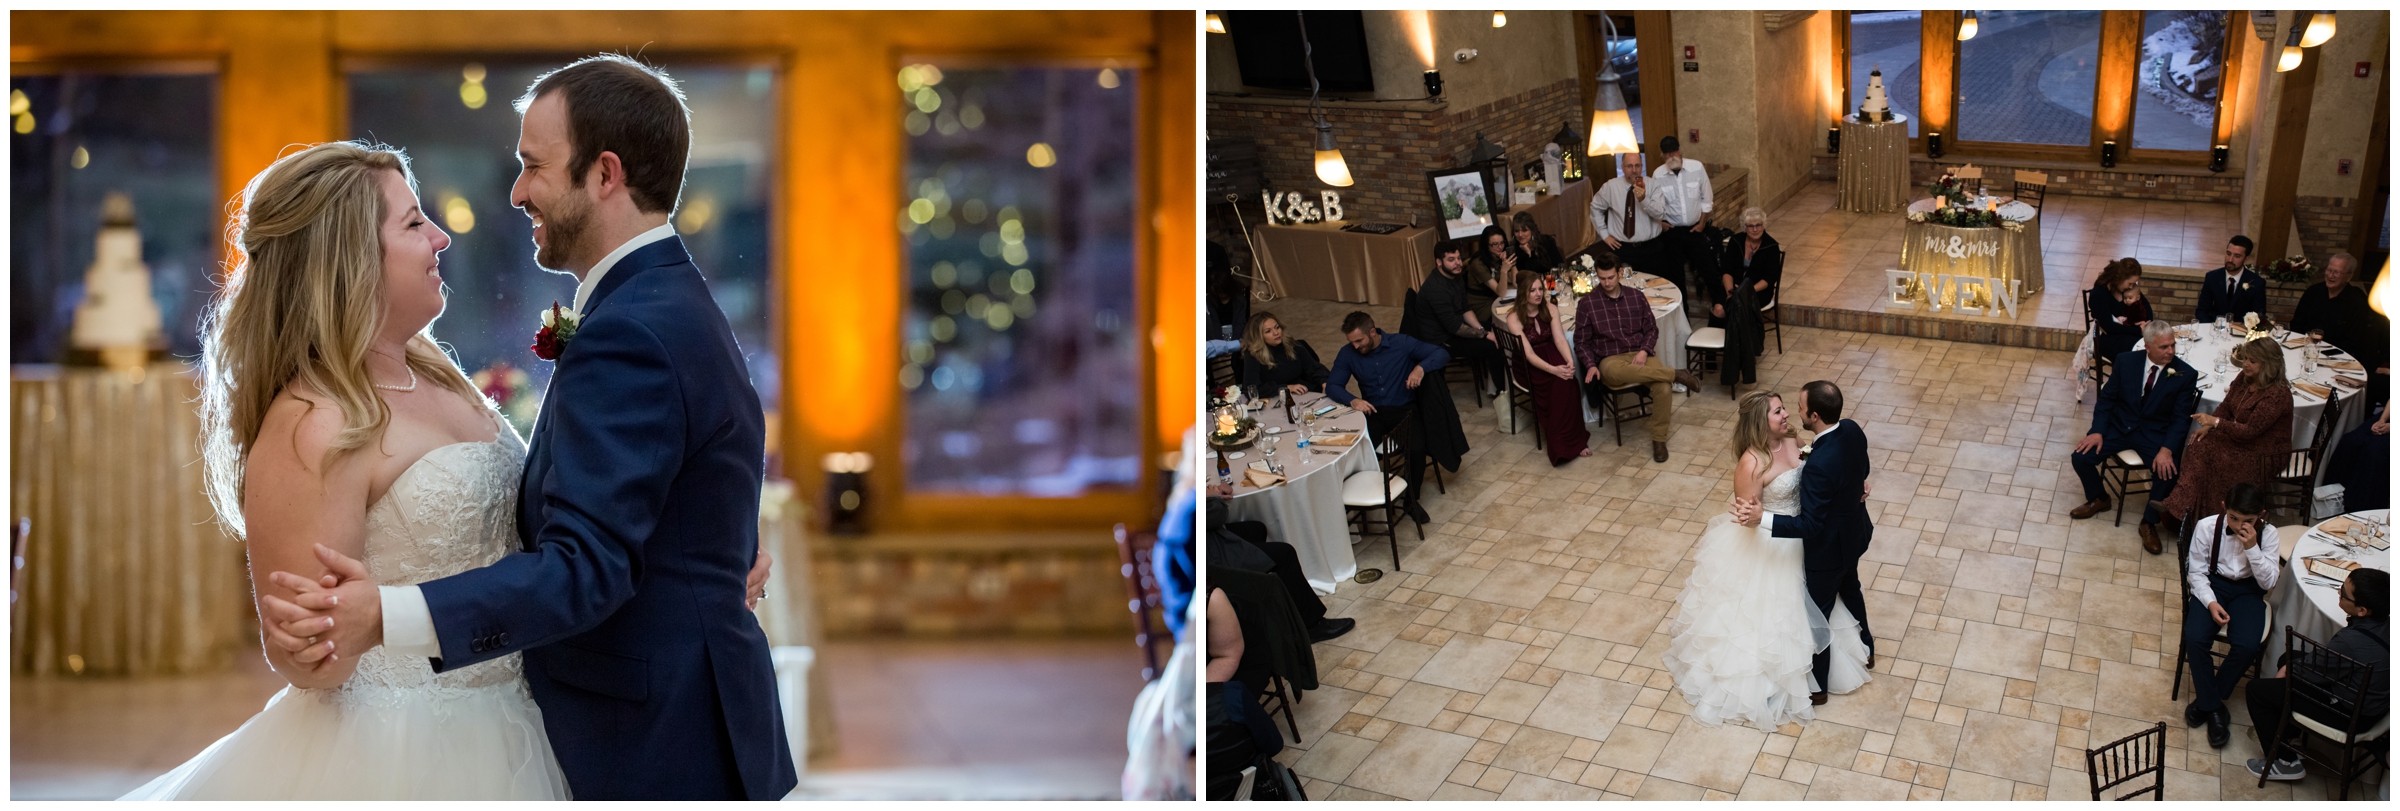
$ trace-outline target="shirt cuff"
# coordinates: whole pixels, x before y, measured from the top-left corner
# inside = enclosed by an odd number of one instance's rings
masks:
[[[441,649],[430,615],[429,608],[418,585],[402,586],[379,586],[384,628],[384,646],[397,654],[430,658],[441,657]]]

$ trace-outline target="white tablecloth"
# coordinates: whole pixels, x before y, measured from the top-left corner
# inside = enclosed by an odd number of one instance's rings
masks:
[[[1354,473],[1376,469],[1376,458],[1365,435],[1366,415],[1353,412],[1340,417],[1320,419],[1314,430],[1321,435],[1329,429],[1355,429],[1358,440],[1338,455],[1316,453],[1296,447],[1298,433],[1280,408],[1270,407],[1252,413],[1263,429],[1281,429],[1275,463],[1287,474],[1287,484],[1263,489],[1248,486],[1241,473],[1249,463],[1265,459],[1263,439],[1231,461],[1237,483],[1228,501],[1228,521],[1258,521],[1266,525],[1271,541],[1291,544],[1311,585],[1319,594],[1333,594],[1338,583],[1354,578],[1358,571],[1341,494],[1344,480]],[[1314,401],[1303,399],[1311,410],[1334,402],[1313,394]]]
[[[2342,554],[2364,566],[2385,571],[2391,570],[2389,549],[2349,553],[2324,538],[2315,526],[2296,539],[2287,537],[2279,539],[2293,547],[2290,562],[2285,565],[2281,579],[2270,599],[2275,608],[2275,634],[2265,650],[2262,669],[2270,676],[2276,660],[2288,647],[2288,639],[2281,631],[2287,625],[2321,644],[2329,642],[2332,636],[2344,626],[2346,617],[2339,607],[2337,588],[2309,584],[2302,581],[2301,561],[2306,557]],[[2389,510],[2371,510],[2348,514],[2345,518],[2388,525]]]
[[[1656,353],[1668,370],[1679,370],[1685,367],[1687,358],[1685,345],[1692,332],[1689,319],[1685,316],[1682,292],[1666,279],[1640,272],[1626,272],[1622,285],[1670,301],[1665,304],[1654,304],[1651,308],[1657,321],[1658,335]],[[1562,319],[1567,325],[1570,350],[1572,347],[1577,303],[1575,295],[1567,294],[1564,301],[1557,305]],[[1509,430],[1511,424],[1507,401],[1503,400],[1495,410],[1500,430]],[[1584,418],[1587,423],[1599,422],[1601,412],[1587,399],[1584,404]],[[1494,304],[1496,311],[1514,301],[1514,290]],[[1583,368],[1571,351],[1569,361],[1575,364],[1579,392]],[[1530,420],[1529,416],[1517,421]]]
[[[2195,336],[2190,340],[2179,340],[2178,351],[2185,361],[2201,372],[2198,412],[2209,413],[2222,403],[2225,392],[2240,368],[2229,360],[2230,353],[2242,342],[2238,334],[2219,333],[2212,324],[2178,326],[2178,334]],[[2286,345],[2283,349],[2287,378],[2331,387],[2344,408],[2334,431],[2337,437],[2358,425],[2367,411],[2361,395],[2366,372],[2344,372],[2361,382],[2361,388],[2345,388],[2334,384],[2336,371],[2322,366],[2313,372],[2306,371],[2303,348]],[[2314,437],[2318,420],[2325,410],[2325,401],[2294,388],[2293,448],[2306,447]],[[2317,342],[2316,347],[2322,357],[2348,359],[2339,350],[2324,342]]]

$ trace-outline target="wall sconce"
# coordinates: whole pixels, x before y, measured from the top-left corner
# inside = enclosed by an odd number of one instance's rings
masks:
[[[2224,144],[2217,144],[2211,148],[2211,159],[2208,167],[2210,171],[2221,173],[2227,171],[2229,158],[2229,146]]]
[[[1507,18],[1504,11],[1494,11],[1492,17],[1492,28],[1504,28],[1507,24]]]
[[[1430,98],[1440,97],[1443,87],[1443,81],[1438,70],[1426,70],[1423,75],[1423,82]]]
[[[1827,143],[1829,154],[1838,154],[1840,145],[1841,136],[1839,126],[1829,126]]]
[[[2101,167],[2106,168],[2112,168],[2116,165],[2117,153],[2117,142],[2113,140],[2104,140],[2101,149]]]
[[[2314,12],[2307,25],[2299,46],[2304,48],[2316,47],[2331,39],[2336,33],[2335,11],[2326,10]]]
[[[822,462],[826,477],[824,504],[826,510],[828,532],[838,535],[857,535],[866,533],[865,515],[867,502],[864,476],[872,468],[872,456],[863,452],[837,452],[826,454]]]
[[[2298,67],[2303,59],[2302,44],[2306,19],[2310,12],[2295,12],[2304,18],[2295,20],[2288,33],[2286,46],[2282,50],[2276,66],[2276,72],[2287,72]]]
[[[1205,28],[1209,33],[1220,34],[1228,33],[1221,15],[1213,11],[1205,14]]]
[[[1979,28],[1977,11],[1963,11],[1959,24],[1956,37],[1958,41],[1964,41],[1971,40],[1977,33]]]
[[[1938,158],[1943,155],[1942,144],[1942,133],[1938,131],[1929,131],[1927,137],[1926,146],[1928,158]]]

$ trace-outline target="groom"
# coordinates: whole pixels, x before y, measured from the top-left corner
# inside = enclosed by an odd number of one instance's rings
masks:
[[[1863,501],[1870,468],[1864,431],[1852,421],[1842,419],[1843,395],[1834,383],[1820,380],[1806,384],[1804,425],[1815,434],[1811,454],[1801,473],[1799,516],[1777,515],[1771,528],[1773,536],[1803,539],[1805,579],[1809,595],[1820,610],[1830,615],[1838,598],[1859,623],[1860,635],[1868,652],[1867,667],[1873,669],[1874,640],[1869,628],[1856,564],[1871,542],[1874,527]],[[1831,658],[1830,647],[1813,655],[1813,671],[1819,690],[1811,695],[1812,704],[1823,704]],[[1760,504],[1740,500],[1734,507],[1734,518],[1755,527],[1760,519]]]
[[[414,586],[376,587],[362,566],[320,545],[317,553],[339,580],[330,590],[284,572],[272,577],[301,593],[295,604],[270,605],[284,633],[269,633],[304,663],[359,654],[381,642],[397,653],[424,655],[440,673],[522,651],[526,683],[542,711],[548,739],[576,799],[778,799],[796,786],[766,636],[745,603],[745,576],[758,552],[757,515],[764,460],[762,408],[728,324],[668,221],[679,197],[690,144],[689,112],[673,79],[632,59],[603,54],[545,74],[516,105],[523,115],[514,203],[532,218],[539,265],[577,276],[578,329],[542,335],[557,365],[523,468],[517,523],[523,551],[484,568]]]

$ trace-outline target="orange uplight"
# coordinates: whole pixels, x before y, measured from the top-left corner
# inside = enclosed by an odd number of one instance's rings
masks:
[[[1423,10],[1404,10],[1396,12],[1414,50],[1424,68],[1429,70],[1435,68],[1434,41],[1430,23],[1430,12]]]
[[[1152,330],[1153,420],[1159,448],[1178,448],[1182,436],[1196,420],[1199,406],[1196,303],[1198,238],[1195,183],[1198,156],[1189,136],[1197,124],[1193,88],[1196,56],[1189,37],[1161,37],[1161,69],[1155,72],[1160,93],[1158,126],[1150,135],[1157,148],[1155,213],[1151,217],[1154,274]]]
[[[2395,288],[2391,281],[2391,268],[2389,258],[2370,291],[2369,304],[2374,311],[2389,318],[2395,310],[2400,310],[2400,288]]]
[[[889,273],[856,273],[857,268],[900,268],[905,241],[893,229],[893,214],[904,202],[889,172],[903,161],[901,138],[859,138],[856,133],[889,131],[896,114],[890,89],[892,70],[870,48],[849,52],[811,53],[790,88],[794,100],[784,113],[794,141],[787,173],[787,229],[792,235],[836,231],[887,237],[822,241],[811,246],[809,260],[788,263],[785,301],[792,348],[787,366],[787,407],[795,412],[802,435],[787,442],[786,452],[806,459],[811,449],[878,449],[870,444],[889,433],[883,424],[896,406],[901,284]]]

